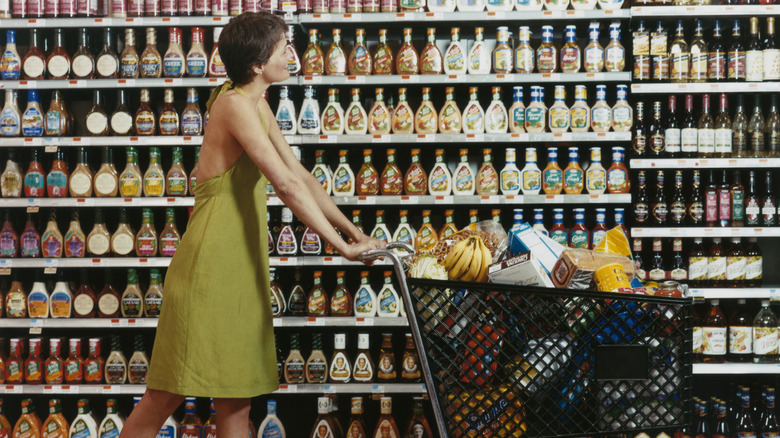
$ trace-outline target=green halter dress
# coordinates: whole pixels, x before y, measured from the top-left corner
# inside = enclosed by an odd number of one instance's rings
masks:
[[[193,213],[165,277],[162,312],[159,320],[147,382],[148,388],[182,395],[221,398],[247,398],[275,391],[278,387],[275,345],[271,310],[266,211],[266,178],[247,154],[243,153],[232,166],[219,175],[198,182]],[[207,107],[220,95],[231,89],[231,83],[227,83],[212,95]],[[234,88],[239,94],[246,95],[238,86]],[[266,133],[267,123],[261,119]]]

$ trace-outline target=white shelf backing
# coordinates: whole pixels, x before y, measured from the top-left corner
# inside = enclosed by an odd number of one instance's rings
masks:
[[[587,133],[566,133],[556,134],[552,133],[486,134],[416,134],[362,135],[301,135],[301,144],[332,144],[336,145],[347,144],[394,143],[457,143],[461,144],[467,142],[604,142],[631,141],[631,132],[619,132],[597,133],[589,132]]]
[[[0,320],[0,328],[23,329],[29,329],[66,328],[70,329],[93,328],[157,328],[158,318],[68,318],[64,319],[44,318],[32,318],[15,319],[5,318]],[[406,318],[398,317],[373,317],[369,318],[363,317],[296,317],[287,316],[279,318],[273,318],[273,327],[407,327],[408,323]]]
[[[371,75],[349,76],[300,76],[298,84],[303,85],[343,85],[347,86],[372,85],[386,85],[433,84],[453,83],[474,84],[499,84],[504,83],[508,85],[525,84],[537,84],[542,81],[567,82],[579,83],[590,82],[627,82],[631,80],[629,72],[622,72],[586,73],[558,73],[544,74],[540,73],[528,74],[492,74],[478,75],[474,74],[454,75],[441,74],[437,75]]]
[[[697,168],[704,169],[739,168],[780,167],[780,158],[726,158],[704,159],[688,159],[666,158],[664,159],[631,159],[629,163],[631,169],[693,169]]]
[[[631,194],[613,194],[591,195],[499,195],[483,196],[479,195],[469,196],[457,196],[453,195],[443,196],[428,195],[424,196],[356,196],[342,197],[336,196],[332,198],[337,205],[408,205],[412,204],[429,205],[491,205],[545,204],[627,204],[631,202]],[[267,197],[267,206],[283,206],[283,202],[277,197]]]
[[[123,136],[111,137],[113,136],[97,136],[95,137],[24,137],[0,138],[0,147],[45,147],[68,146],[124,146],[196,146],[202,144],[202,136],[139,136],[135,137]]]
[[[707,299],[775,299],[780,298],[780,286],[773,287],[753,288],[693,288],[689,290],[694,297],[699,297]]]
[[[697,375],[716,375],[739,374],[780,374],[780,364],[730,363],[716,364],[706,363],[693,364],[693,369],[692,374]]]
[[[194,205],[194,197],[146,197],[124,198],[115,197],[107,198],[4,198],[0,200],[0,206],[5,207],[15,207],[20,208],[41,207],[45,208],[52,207],[189,207]]]
[[[420,383],[390,383],[386,384],[303,384],[295,385],[281,384],[276,393],[281,394],[306,393],[314,394],[333,393],[372,394],[420,394],[426,392],[425,385]],[[142,395],[146,389],[146,385],[123,384],[125,385],[0,385],[0,394],[14,394],[27,395],[50,394],[54,395],[81,394],[95,395],[99,394],[112,395]]]
[[[704,238],[719,237],[723,237],[727,238],[734,237],[780,237],[780,227],[764,228],[751,228],[747,227],[737,228],[723,228],[684,227],[680,228],[631,228],[631,237],[700,237]]]
[[[104,258],[86,258],[70,258],[48,259],[37,258],[27,259],[22,258],[6,259],[0,259],[0,269],[25,268],[38,268],[47,269],[66,268],[160,268],[169,267],[171,257],[154,257],[144,258],[126,257]],[[270,266],[364,266],[363,263],[349,261],[339,256],[302,256],[300,257],[269,257]],[[376,261],[375,265],[391,265],[389,261]]]
[[[779,82],[743,82],[741,83],[666,83],[644,84],[632,84],[631,88],[631,92],[637,94],[659,94],[682,93],[772,93],[776,92],[780,86]]]
[[[694,17],[735,17],[742,16],[773,15],[780,14],[780,7],[771,5],[706,5],[704,6],[650,6],[632,7],[630,10],[630,17],[650,17],[654,18],[667,17],[679,18],[687,16]]]
[[[630,18],[630,9],[608,10],[587,10],[545,11],[473,12],[412,12],[390,13],[314,14],[301,14],[296,17],[301,24],[349,23],[377,23],[422,21],[427,22],[497,22],[503,25],[508,21],[530,21],[567,19],[568,20],[585,19],[589,20],[608,19],[625,19]]]

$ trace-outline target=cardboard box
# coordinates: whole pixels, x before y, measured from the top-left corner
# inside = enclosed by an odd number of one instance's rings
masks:
[[[510,230],[509,254],[513,256],[528,252],[532,253],[534,258],[542,267],[548,276],[552,272],[555,265],[565,248],[545,235],[536,231],[529,224],[525,223],[517,227]]]
[[[526,252],[500,262],[492,264],[488,270],[489,279],[493,283],[545,287],[552,288],[555,286],[537,259],[535,259],[531,252]]]

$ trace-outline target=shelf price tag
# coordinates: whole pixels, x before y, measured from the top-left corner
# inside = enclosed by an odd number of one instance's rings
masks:
[[[417,142],[433,142],[435,139],[435,134],[418,134],[417,137]]]
[[[466,137],[467,141],[476,141],[481,142],[485,140],[484,134],[466,134]]]
[[[374,318],[369,318],[358,317],[355,321],[355,325],[358,326],[374,326]]]
[[[376,203],[376,196],[359,196],[357,200],[357,204],[362,205],[375,205]]]
[[[27,26],[28,28],[33,27],[45,27],[46,21],[45,19],[31,19],[27,20]]]
[[[487,17],[490,19],[501,19],[505,18],[505,13],[503,12],[494,12],[490,11],[492,12],[487,12]]]
[[[174,24],[179,24],[180,22],[180,18],[178,17],[163,17],[162,20],[163,25]]]
[[[563,203],[564,201],[564,196],[562,195],[545,195],[545,201],[548,203]]]
[[[21,385],[6,385],[5,388],[5,393],[16,394],[21,394],[23,391],[23,386]]]
[[[388,135],[373,135],[372,138],[372,143],[385,143],[390,142],[390,136]]]
[[[443,16],[443,14],[441,13],[433,13],[427,12],[429,13],[425,13],[425,19],[428,20],[441,20]]]
[[[450,82],[465,82],[466,78],[466,76],[464,75],[448,75],[447,77],[447,81]]]
[[[598,194],[600,195],[590,195],[590,201],[591,203],[595,203],[606,202],[608,198],[607,199],[606,195]]]
[[[313,83],[318,84],[322,82],[322,77],[320,76],[304,76],[304,83]]]
[[[780,302],[780,294],[778,294],[778,290],[776,289],[769,289],[769,296],[770,302]]]
[[[349,13],[343,15],[343,20],[346,21],[362,21],[362,14],[353,14]]]
[[[415,20],[415,14],[413,13],[397,13],[396,16],[396,21],[411,21]]]
[[[327,256],[323,258],[323,264],[326,265],[341,265],[343,260],[342,257],[339,257]]]
[[[319,143],[325,143],[327,144],[336,143],[337,139],[337,135],[320,135],[319,138]]]
[[[19,82],[19,88],[22,89],[37,89],[37,81],[31,81],[23,80]]]
[[[453,197],[452,195],[449,195],[445,196],[436,196],[435,199],[437,203],[441,202],[446,204],[448,205],[453,203]]]
[[[705,300],[704,291],[700,289],[690,289],[690,292],[693,299],[695,303],[701,303],[705,302]]]
[[[9,259],[0,259],[0,268],[7,269],[9,269],[13,267],[13,261]]]
[[[9,268],[0,268],[0,276],[8,276],[12,274],[12,270]]]
[[[325,325],[325,319],[323,318],[313,317],[309,317],[308,319],[307,317],[306,325],[309,326],[316,326],[320,327]]]
[[[119,385],[106,385],[102,386],[101,390],[103,394],[120,394],[121,390],[121,389]]]
[[[365,76],[347,76],[347,82],[350,83],[365,83]]]
[[[401,80],[402,78],[402,82],[419,82],[419,76],[417,75],[402,75]]]
[[[278,265],[283,266],[295,266],[297,263],[297,259],[293,257],[280,257],[278,260]]]
[[[122,86],[131,87],[135,86],[135,79],[120,79],[116,82],[118,82],[118,85]]]
[[[68,84],[68,88],[86,88],[87,84],[86,80],[69,80]]]
[[[499,196],[495,195],[490,195],[492,196],[481,196],[480,200],[481,204],[498,204],[500,199]]]
[[[418,204],[419,202],[419,196],[401,196],[400,199],[400,203],[403,204]]]

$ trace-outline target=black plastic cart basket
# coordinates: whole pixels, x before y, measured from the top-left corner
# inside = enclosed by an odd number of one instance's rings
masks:
[[[518,286],[407,278],[403,261],[393,249],[404,248],[411,253],[411,248],[394,242],[387,249],[365,252],[361,258],[386,257],[393,261],[408,318],[440,437],[539,437],[596,435],[637,431],[669,431],[690,423],[692,319],[692,299]]]

